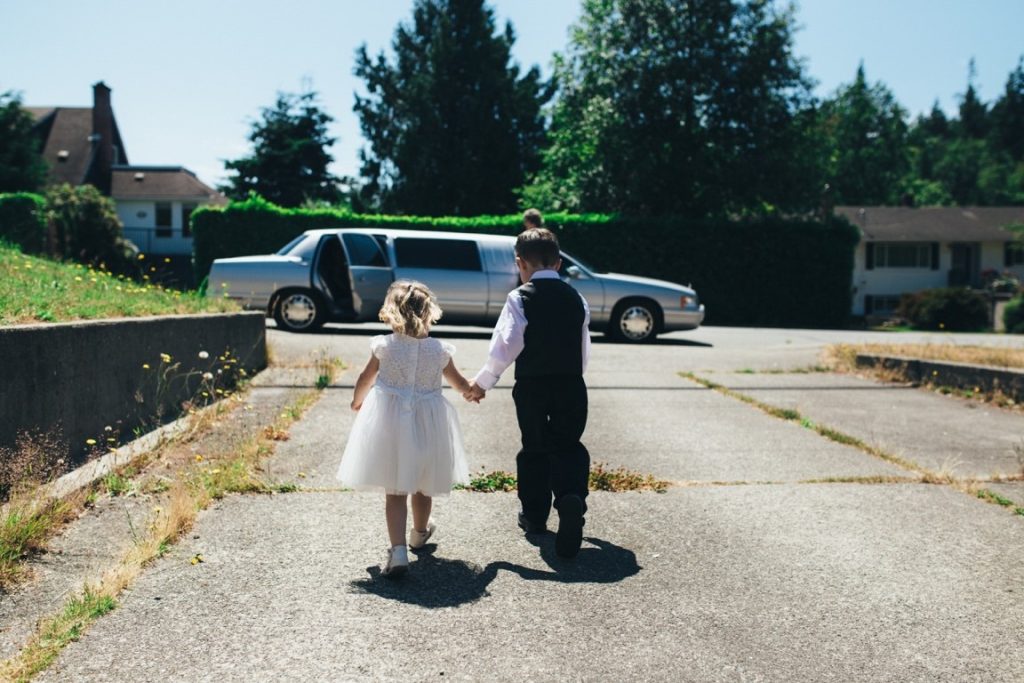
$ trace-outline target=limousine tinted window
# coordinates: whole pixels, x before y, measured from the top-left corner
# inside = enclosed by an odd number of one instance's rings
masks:
[[[343,237],[348,255],[350,265],[359,266],[387,267],[385,257],[377,241],[372,236],[356,233],[345,233]]]
[[[480,256],[476,242],[471,240],[443,240],[424,238],[397,238],[395,242],[395,252],[398,267],[415,268],[426,268],[452,270],[481,271]]]

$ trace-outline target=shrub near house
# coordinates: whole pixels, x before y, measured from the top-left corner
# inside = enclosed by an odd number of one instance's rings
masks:
[[[977,331],[987,328],[989,323],[988,302],[984,296],[968,288],[947,288],[928,290],[902,296],[897,314],[909,321],[914,328],[927,330],[966,331]]]

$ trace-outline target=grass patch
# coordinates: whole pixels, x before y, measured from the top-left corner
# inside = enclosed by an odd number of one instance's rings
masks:
[[[490,472],[483,472],[471,478],[468,485],[456,484],[454,488],[457,490],[464,490],[487,493],[500,491],[503,492],[515,491],[517,486],[517,479],[515,475],[501,470]]]
[[[1013,505],[1014,502],[988,489],[979,489],[976,494],[978,498],[991,502],[1003,507],[1009,507]]]
[[[123,474],[116,472],[112,472],[104,477],[101,482],[102,487],[112,496],[118,496],[126,494],[131,490],[131,479]]]
[[[146,282],[140,283],[87,266],[53,261],[23,254],[18,248],[0,242],[0,325],[104,318],[233,311],[240,310],[235,303],[223,298],[207,298],[196,293],[171,290]]]
[[[855,355],[860,354],[914,358],[925,360],[943,361],[972,364],[992,367],[1024,369],[1024,348],[973,346],[950,344],[875,344],[842,344],[830,346],[826,350],[826,357],[834,364],[838,363],[845,369],[855,368]]]
[[[26,571],[24,560],[31,554],[45,549],[47,541],[56,534],[57,530],[75,515],[75,506],[67,500],[41,499],[19,494],[5,505],[0,516],[0,589],[6,590],[24,578]]]
[[[669,487],[669,482],[657,479],[649,474],[645,475],[630,471],[622,467],[613,469],[602,463],[594,463],[591,468],[588,483],[590,490],[615,492],[652,490],[658,493],[664,493]]]
[[[66,645],[79,639],[95,620],[114,609],[118,605],[113,597],[99,593],[92,589],[87,589],[81,594],[68,601],[60,614],[44,621],[40,626],[39,636],[20,653],[21,666],[14,666],[11,659],[0,671],[5,680],[26,681],[48,667]]]
[[[657,479],[651,475],[636,473],[621,467],[614,469],[603,463],[593,463],[589,472],[588,485],[589,490],[616,492],[649,490],[662,493],[670,486],[670,482]],[[482,471],[476,476],[472,477],[468,485],[457,484],[453,489],[487,493],[516,491],[517,479],[515,475],[501,470],[489,472]]]

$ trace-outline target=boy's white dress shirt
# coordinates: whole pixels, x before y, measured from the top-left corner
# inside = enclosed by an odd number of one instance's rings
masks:
[[[503,372],[513,363],[524,348],[524,336],[527,325],[522,299],[518,288],[509,293],[498,320],[491,339],[488,359],[484,366],[477,374],[473,381],[484,391],[490,390],[497,382]],[[590,312],[585,298],[580,295],[585,314],[581,333],[582,355],[582,371],[586,371],[590,354],[591,342],[589,332]],[[561,279],[555,270],[539,270],[532,275],[531,281],[541,279]]]

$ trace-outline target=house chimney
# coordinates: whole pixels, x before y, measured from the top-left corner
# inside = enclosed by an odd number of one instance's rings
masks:
[[[92,112],[93,159],[85,181],[92,183],[105,195],[110,195],[112,180],[112,166],[114,162],[114,124],[110,93],[111,89],[101,81],[93,85],[94,102]]]

